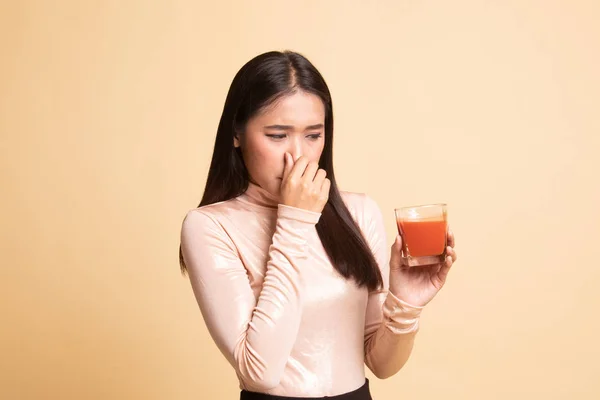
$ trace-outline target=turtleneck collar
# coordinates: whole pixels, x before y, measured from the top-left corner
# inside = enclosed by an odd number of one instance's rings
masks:
[[[249,181],[247,190],[240,196],[242,198],[253,204],[265,207],[277,209],[279,202],[279,198],[269,192],[265,189]]]

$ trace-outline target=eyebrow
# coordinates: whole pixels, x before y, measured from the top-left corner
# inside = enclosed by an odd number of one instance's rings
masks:
[[[292,130],[294,127],[290,125],[268,125],[270,126],[265,126],[265,129],[284,130]],[[308,130],[321,129],[325,126],[322,124],[317,124],[313,125],[310,125],[305,128],[305,130]]]

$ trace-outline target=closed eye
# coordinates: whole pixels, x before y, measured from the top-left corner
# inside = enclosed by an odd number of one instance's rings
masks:
[[[266,134],[264,135],[274,140],[281,140],[286,138],[287,134]],[[314,133],[316,134],[310,134],[306,136],[308,139],[313,140],[317,140],[321,138],[323,134],[319,133]]]
[[[266,134],[266,136],[273,139],[278,140],[284,139],[286,136],[286,134]]]

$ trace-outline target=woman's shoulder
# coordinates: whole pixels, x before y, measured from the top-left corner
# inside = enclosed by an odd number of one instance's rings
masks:
[[[351,213],[356,218],[365,216],[370,217],[381,212],[378,205],[374,199],[365,193],[359,192],[344,191],[340,191],[340,194],[344,202]]]
[[[186,236],[200,238],[213,237],[226,242],[232,244],[229,234],[232,229],[248,219],[248,214],[247,210],[243,210],[243,206],[233,199],[231,199],[189,209],[184,215],[181,226],[182,236]]]
[[[222,201],[196,207],[189,210],[189,212],[196,212],[208,214],[212,214],[217,213],[230,208],[235,199],[230,199],[228,200]]]
[[[235,215],[235,210],[239,208],[239,206],[235,201],[235,199],[232,199],[196,207],[188,210],[184,218],[184,219],[203,220],[207,221],[211,220],[216,223],[226,216],[232,217],[231,216]]]

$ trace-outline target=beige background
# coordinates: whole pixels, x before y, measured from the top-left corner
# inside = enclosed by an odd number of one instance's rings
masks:
[[[181,219],[201,198],[218,119],[232,77],[245,61],[265,50],[290,48],[304,53],[321,69],[333,92],[336,120],[335,166],[342,189],[367,193],[377,200],[385,215],[390,244],[394,232],[393,207],[440,200],[448,203],[460,258],[445,288],[425,311],[413,358],[399,374],[382,382],[371,376],[374,399],[600,399],[599,293],[600,192],[599,187],[600,103],[600,5],[595,1],[438,1],[178,2],[140,1],[5,1],[0,7],[0,179],[2,191],[0,214],[0,399],[237,399],[236,377],[209,337],[187,281],[178,273],[177,252]]]

